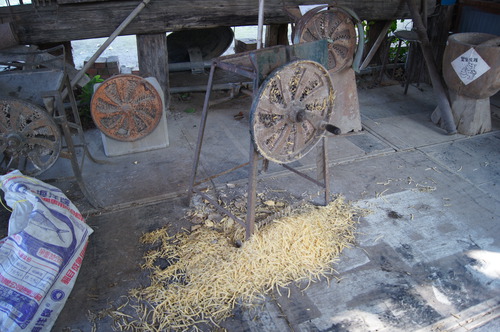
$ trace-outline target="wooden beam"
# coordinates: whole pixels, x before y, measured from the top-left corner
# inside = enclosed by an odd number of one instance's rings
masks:
[[[21,44],[34,44],[75,40],[110,36],[116,28],[141,1],[119,0],[112,1],[82,2],[75,1],[70,4],[59,4],[54,1],[44,6],[24,5],[5,7],[0,7],[0,23],[11,22],[16,36]],[[167,0],[157,0],[151,2],[123,32],[122,35],[131,35],[177,31],[191,28],[202,28],[220,26],[236,26],[257,25],[258,7],[256,0],[221,1],[213,0],[193,0],[189,1]],[[347,0],[338,0],[338,5],[348,7],[358,14],[361,19],[372,20],[387,20],[399,18],[408,18],[410,14],[408,9],[401,0],[373,0],[369,1]],[[264,24],[280,24],[289,23],[291,19],[284,9],[282,0],[267,0],[264,9]],[[301,4],[317,4],[322,2],[317,0],[286,0],[287,7]],[[425,0],[429,3],[428,11],[433,12],[435,0]]]
[[[113,32],[94,54],[87,62],[85,65],[73,79],[71,82],[71,86],[74,87],[77,82],[83,77],[88,69],[93,65],[96,60],[112,42],[136,17],[143,9],[149,2],[151,0],[143,0],[135,7]]]

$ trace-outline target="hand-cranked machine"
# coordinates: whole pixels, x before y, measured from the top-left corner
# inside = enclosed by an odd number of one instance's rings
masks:
[[[99,204],[83,182],[82,171],[83,163],[86,156],[94,162],[101,162],[93,158],[88,150],[79,116],[75,98],[72,90],[64,60],[64,48],[60,46],[45,50],[40,50],[22,46],[10,51],[3,51],[0,55],[0,64],[4,70],[0,72],[0,154],[0,170],[2,174],[14,169],[19,169],[24,175],[36,176],[53,166],[59,157],[70,159],[73,172],[84,195],[93,206],[98,208]],[[83,150],[83,154],[76,151]]]
[[[259,11],[259,28],[257,44],[257,50],[217,58],[213,60],[207,87],[189,187],[188,199],[190,203],[193,194],[198,194],[224,213],[245,227],[247,239],[254,233],[257,178],[259,160],[263,160],[263,168],[266,169],[269,161],[277,163],[323,188],[326,203],[329,203],[330,195],[326,134],[340,134],[339,128],[329,122],[332,115],[335,96],[330,74],[352,63],[357,39],[354,28],[355,23],[360,23],[353,12],[334,6],[325,6],[316,9],[301,17],[295,24],[294,37],[295,45],[260,48],[262,37],[263,0],[261,0]],[[210,96],[213,84],[214,74],[217,69],[225,70],[250,78],[253,82],[253,101],[250,112],[250,143],[249,162],[199,181],[196,180],[207,119]],[[247,208],[246,220],[242,220],[223,207],[210,195],[197,188],[200,184],[249,164]],[[289,164],[302,158],[317,145],[321,141],[321,161],[318,166],[318,180],[313,178],[302,172],[289,166]],[[358,62],[362,52],[358,51],[356,58]]]

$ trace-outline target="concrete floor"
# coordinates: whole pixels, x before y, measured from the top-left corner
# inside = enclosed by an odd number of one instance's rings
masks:
[[[239,309],[222,326],[231,331],[500,331],[500,190],[499,186],[500,102],[498,95],[492,98],[493,132],[472,137],[446,135],[428,119],[436,104],[432,89],[428,86],[410,87],[407,96],[399,85],[358,90],[364,131],[358,133],[329,139],[332,190],[373,212],[360,220],[356,246],[343,251],[337,267],[339,282],[317,282],[304,291],[292,287],[290,297],[271,294],[263,307],[250,312]],[[144,249],[137,240],[141,234],[169,223],[176,229],[186,224],[182,217],[187,210],[183,200],[187,189],[204,93],[193,93],[185,100],[174,94],[167,117],[170,147],[162,149],[106,159],[99,133],[95,130],[86,132],[92,154],[111,163],[102,165],[85,162],[84,173],[86,183],[106,208],[96,211],[87,203],[74,182],[67,161],[61,160],[41,178],[64,189],[87,218],[88,224],[94,229],[80,274],[72,293],[52,331],[111,331],[109,318],[92,321],[92,315],[122,301],[127,290],[145,283],[145,276],[139,267]],[[211,107],[203,149],[201,173],[213,174],[248,160],[249,140],[247,120],[251,102],[250,97],[240,97]],[[260,177],[258,189],[286,190],[294,197],[306,197],[317,192],[317,188],[277,165],[271,165],[269,172]],[[213,181],[220,191],[228,181],[244,188],[247,174],[245,168]],[[293,164],[307,173],[314,171],[315,158],[308,156]],[[246,119],[236,121],[233,116],[242,111]],[[195,107],[194,114],[184,111]]]

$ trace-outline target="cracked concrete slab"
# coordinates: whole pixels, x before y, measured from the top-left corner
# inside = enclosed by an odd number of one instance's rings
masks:
[[[473,330],[483,332],[500,330],[500,278],[499,263],[500,243],[499,160],[499,126],[495,120],[493,132],[472,137],[449,136],[427,120],[434,106],[431,87],[411,88],[407,97],[400,86],[358,90],[364,128],[362,132],[329,139],[331,187],[335,194],[339,194],[372,212],[359,220],[356,245],[344,250],[335,268],[338,274],[309,285],[298,284],[287,291],[270,293],[263,306],[248,310],[237,307],[233,316],[221,325],[229,331],[451,331]],[[68,165],[62,160],[44,174],[42,179],[62,188],[81,210],[94,230],[76,285],[52,331],[109,331],[112,323],[109,317],[94,321],[88,317],[121,301],[130,289],[147,282],[147,276],[139,267],[144,249],[138,240],[143,233],[169,223],[176,231],[187,226],[185,198],[199,126],[203,94],[193,93],[188,101],[174,98],[168,116],[170,147],[162,149],[109,158],[109,164],[101,165],[85,162],[84,178],[106,208],[97,211],[88,204],[71,178]],[[250,144],[247,120],[251,98],[238,98],[211,108],[199,177],[207,176],[247,161]],[[259,176],[258,190],[282,191],[295,198],[306,198],[317,193],[319,188],[272,163],[268,172]],[[248,170],[243,168],[210,184],[220,191],[226,190],[228,181],[245,191]],[[86,132],[92,153],[99,158],[105,158],[99,133],[94,130]],[[315,173],[315,151],[294,164],[312,177]],[[233,118],[241,111],[244,115],[244,121]],[[183,112],[189,108],[197,109],[194,113]]]

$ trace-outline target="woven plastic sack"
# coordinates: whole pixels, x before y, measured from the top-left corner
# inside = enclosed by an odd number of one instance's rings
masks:
[[[8,236],[0,241],[0,332],[13,331],[50,331],[65,303],[73,287],[83,259],[89,235],[94,231],[84,223],[84,219],[72,202],[57,188],[36,179],[24,176],[17,170],[0,177],[0,187],[4,192],[6,202],[12,209],[9,225]]]

